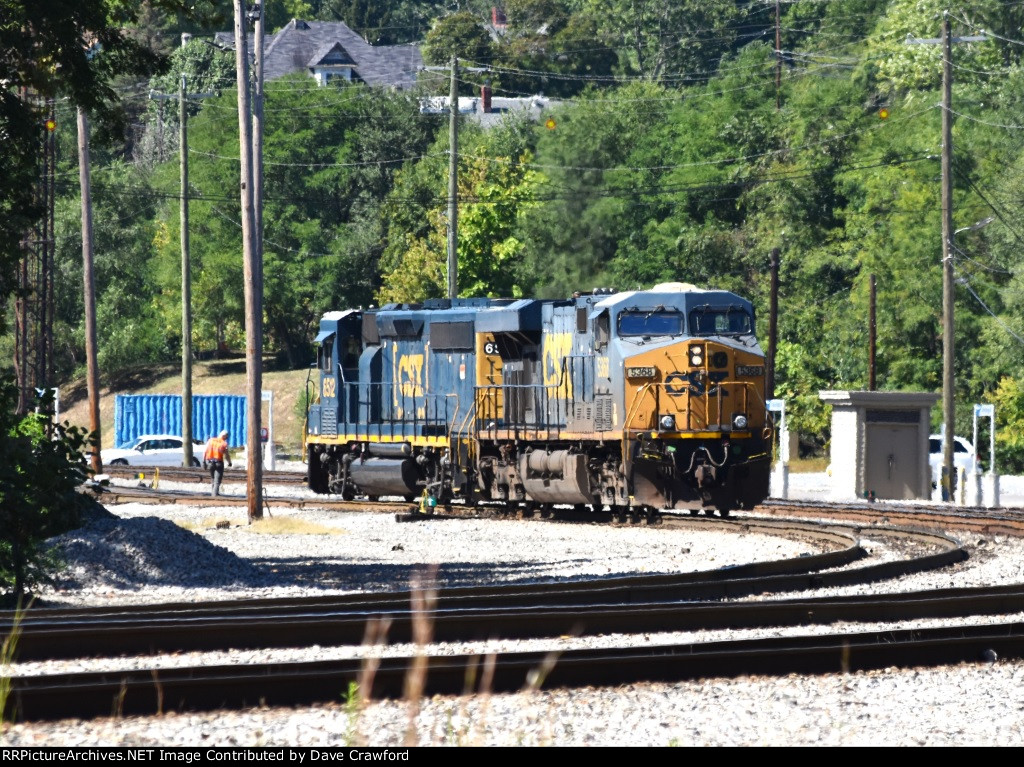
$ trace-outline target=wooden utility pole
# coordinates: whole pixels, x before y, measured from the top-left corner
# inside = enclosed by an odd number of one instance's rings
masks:
[[[97,358],[95,290],[95,281],[93,269],[93,231],[91,199],[89,134],[89,122],[86,114],[80,107],[77,112],[77,120],[82,220],[82,242],[86,354],[87,364],[87,386],[89,402],[90,428],[94,442],[91,457],[91,467],[96,474],[102,473],[99,393],[99,378]]]
[[[263,224],[263,185],[264,179],[263,156],[264,122],[264,23],[263,3],[254,5],[250,13],[253,19],[254,33],[254,85],[252,109],[253,113],[253,167],[254,181],[253,196],[255,223],[255,241],[256,263],[259,270],[259,284],[262,285],[263,250],[262,246]]]
[[[449,101],[450,123],[450,152],[448,198],[448,297],[453,300],[458,296],[457,280],[457,186],[458,150],[458,57],[452,56],[450,66],[450,92]]]
[[[876,387],[876,279],[874,273],[869,276],[869,364],[868,387],[868,391],[875,391]]]
[[[780,89],[781,87],[781,56],[780,13],[780,1],[776,0],[775,7],[775,42],[776,56],[775,79],[776,101],[776,110],[780,109],[781,103]]]
[[[187,90],[186,75],[182,72],[179,89],[179,114],[180,128],[179,145],[180,167],[180,225],[182,304],[182,400],[181,404],[183,459],[183,467],[191,467],[193,459],[192,436],[192,400],[191,287],[189,241],[188,166],[186,94]]]
[[[189,199],[187,125],[188,115],[186,102],[188,98],[211,98],[215,93],[187,93],[187,75],[182,72],[177,96],[150,91],[148,98],[162,102],[176,97],[179,104],[179,153],[180,175],[180,233],[182,288],[182,388],[181,413],[183,448],[183,467],[192,467],[193,456],[192,407],[193,402],[192,389],[191,289],[189,231]]]
[[[943,15],[941,38],[935,39],[907,38],[907,44],[940,44],[942,52],[942,137],[941,170],[942,244],[943,285],[943,422],[945,433],[943,456],[943,490],[944,500],[955,501],[956,477],[954,466],[955,406],[954,393],[955,380],[954,369],[954,273],[952,253],[953,222],[952,181],[952,160],[953,154],[952,129],[952,43],[982,41],[989,39],[986,35],[952,37],[948,10]]]
[[[780,248],[773,248],[771,252],[770,265],[770,295],[768,339],[769,343],[767,359],[766,382],[766,390],[765,395],[766,399],[774,399],[775,371],[775,364],[777,344],[777,327]]]
[[[234,0],[234,27],[236,47],[236,79],[238,95],[238,114],[240,149],[240,184],[244,269],[245,322],[247,342],[246,353],[247,385],[247,510],[249,521],[262,518],[262,466],[260,446],[261,432],[262,296],[261,271],[257,262],[254,206],[253,147],[251,124],[249,70],[245,4],[244,0]]]
[[[943,289],[943,421],[945,425],[943,464],[945,471],[944,483],[947,490],[947,497],[951,502],[955,496],[956,477],[954,472],[955,414],[954,389],[954,276],[951,246],[953,233],[952,218],[952,178],[951,171],[953,147],[952,140],[951,88],[952,82],[952,41],[948,11],[943,16],[942,35],[942,128],[941,181]]]

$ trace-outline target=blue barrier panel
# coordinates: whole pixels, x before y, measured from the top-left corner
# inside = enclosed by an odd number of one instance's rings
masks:
[[[180,436],[182,432],[181,395],[144,394],[140,395],[116,395],[115,402],[114,440],[117,447],[127,447],[139,436],[145,434],[172,434]],[[192,439],[204,442],[224,429],[229,431],[229,445],[233,448],[245,446],[247,438],[247,397],[239,395],[193,395],[192,422]]]

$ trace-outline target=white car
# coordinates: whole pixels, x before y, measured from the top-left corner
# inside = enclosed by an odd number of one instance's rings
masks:
[[[954,436],[953,451],[954,467],[958,473],[970,474],[975,471],[976,463],[975,449],[970,441],[962,437]],[[933,482],[939,482],[944,461],[943,448],[943,437],[938,434],[932,434],[929,439],[929,461]]]
[[[101,450],[101,460],[104,465],[115,466],[184,466],[183,438],[176,435],[157,435],[140,435],[129,447]],[[204,444],[194,440],[192,466],[200,466]]]

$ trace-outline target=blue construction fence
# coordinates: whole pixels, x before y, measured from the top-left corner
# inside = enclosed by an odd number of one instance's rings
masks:
[[[181,395],[144,394],[140,395],[115,395],[114,439],[116,447],[126,447],[142,434],[182,434],[181,405]],[[239,395],[193,395],[192,418],[192,438],[204,442],[224,429],[229,430],[229,444],[233,449],[246,445],[247,409],[247,397]]]

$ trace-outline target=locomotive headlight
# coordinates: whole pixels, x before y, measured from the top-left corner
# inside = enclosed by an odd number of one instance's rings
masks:
[[[736,414],[733,419],[733,427],[738,430],[742,430],[746,429],[748,424],[748,420],[746,416],[742,414]]]
[[[698,367],[702,366],[704,361],[704,347],[699,345],[689,346],[689,354],[691,366]]]
[[[660,419],[660,425],[663,430],[668,431],[675,431],[676,427],[674,415],[663,415]]]

